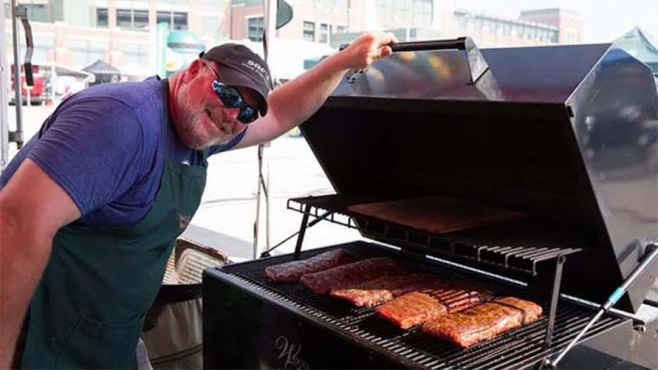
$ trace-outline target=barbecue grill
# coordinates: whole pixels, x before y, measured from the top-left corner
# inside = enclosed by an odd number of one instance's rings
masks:
[[[351,71],[320,110],[300,128],[332,184],[337,194],[290,199],[287,207],[304,215],[294,253],[205,270],[203,284],[204,314],[204,368],[364,368],[499,369],[546,367],[565,349],[569,349],[558,368],[607,368],[627,363],[648,368],[658,368],[658,305],[646,297],[657,277],[658,265],[655,250],[658,237],[658,97],[651,69],[612,45],[583,45],[478,50],[469,38],[452,40],[395,44],[393,55],[375,63],[366,71]],[[418,271],[425,271],[445,278],[477,283],[500,295],[511,295],[541,304],[544,314],[540,320],[465,349],[427,335],[419,329],[402,330],[378,318],[370,308],[356,308],[345,302],[314,293],[299,283],[272,283],[264,274],[265,267],[305,258],[336,248],[343,248],[364,256],[391,256]],[[439,196],[522,213],[524,217],[500,223],[483,224],[443,233],[355,211],[354,206]],[[301,249],[308,224],[320,220],[358,229],[367,240],[307,251]],[[611,298],[616,305],[591,323],[598,307]]]

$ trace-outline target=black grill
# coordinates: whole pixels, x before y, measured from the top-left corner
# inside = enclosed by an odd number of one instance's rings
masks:
[[[490,369],[523,367],[538,362],[548,354],[553,354],[566,346],[587,323],[593,311],[562,299],[557,310],[552,342],[548,348],[545,340],[549,302],[538,300],[520,283],[503,281],[487,276],[478,276],[438,262],[422,261],[400,252],[368,243],[355,242],[337,246],[368,257],[381,256],[394,256],[417,271],[431,272],[445,279],[476,282],[490,289],[498,295],[511,295],[532,300],[542,305],[545,313],[543,318],[533,323],[467,349],[462,349],[448,342],[426,335],[418,328],[402,330],[387,322],[378,318],[370,308],[354,308],[349,303],[326,296],[317,295],[299,283],[282,284],[273,283],[265,276],[264,269],[268,266],[287,262],[293,259],[292,255],[270,258],[232,266],[225,266],[221,271],[275,298],[283,304],[298,308],[342,330],[347,334],[365,339],[386,353],[404,357],[419,367],[433,369]],[[615,316],[607,315],[590,330],[585,339],[592,337],[625,321]],[[325,249],[302,252],[302,258],[307,258],[327,250]]]
[[[647,268],[624,293],[614,307],[633,314],[640,309],[657,271],[658,260],[648,264],[652,242],[658,240],[658,223],[655,162],[658,131],[655,126],[658,103],[654,80],[646,66],[612,45],[578,45],[477,50],[469,38],[394,47],[405,52],[375,61],[365,73],[358,73],[342,81],[320,110],[299,127],[332,185],[335,195],[291,199],[287,207],[303,214],[294,254],[205,271],[204,285],[204,365],[208,368],[306,368],[313,367],[354,368],[503,369],[527,368],[544,360],[557,360],[556,354],[584,329],[594,310],[566,299],[566,295],[592,304],[606,302],[638,267]],[[338,246],[366,256],[393,256],[412,267],[447,279],[477,282],[498,294],[524,298],[544,306],[543,319],[465,349],[423,334],[418,328],[402,331],[378,318],[371,309],[355,309],[346,302],[315,294],[299,284],[273,284],[264,276],[264,267],[314,255]],[[411,200],[422,202],[425,197],[442,197],[522,213],[524,218],[485,226],[475,214],[471,228],[434,234],[424,225],[372,213],[369,217],[352,211],[354,205]],[[614,339],[609,355],[640,359],[640,341],[656,341],[651,335],[632,332],[630,319],[605,314],[586,333],[579,343],[597,336]],[[305,231],[320,219],[357,229],[363,237],[387,245],[359,242],[302,252]],[[441,221],[410,206],[409,220]],[[458,209],[442,208],[446,217],[452,212],[459,219]],[[634,338],[622,345],[619,333]],[[227,331],[232,338],[220,341]],[[637,114],[618,114],[630,110]]]

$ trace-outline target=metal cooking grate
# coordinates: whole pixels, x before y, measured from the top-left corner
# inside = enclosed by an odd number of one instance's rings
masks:
[[[288,199],[288,208],[313,217],[359,230],[366,233],[373,238],[393,242],[398,242],[410,247],[414,247],[440,254],[447,254],[482,264],[487,264],[537,276],[537,264],[549,260],[581,251],[586,243],[577,236],[561,228],[531,219],[511,222],[474,229],[438,235],[409,227],[350,212],[347,206],[364,201],[345,198],[340,195],[331,195],[327,196]]]
[[[290,261],[294,256],[286,255],[235,265],[227,265],[221,270],[286,304],[299,308],[308,313],[344,330],[349,334],[368,340],[386,353],[402,356],[414,362],[418,367],[432,369],[492,369],[518,368],[536,363],[548,354],[556,353],[567,344],[587,323],[593,311],[562,300],[558,308],[552,345],[549,349],[543,348],[547,321],[546,316],[536,322],[506,333],[494,339],[480,343],[468,349],[462,349],[448,342],[426,335],[418,328],[402,330],[376,316],[371,308],[355,308],[346,302],[314,293],[299,283],[284,284],[272,283],[264,274],[265,267]],[[479,278],[447,266],[401,257],[396,251],[375,247],[370,243],[355,242],[335,247],[340,247],[365,256],[398,255],[398,259],[418,270],[430,272],[447,279],[476,282],[500,295],[511,295],[532,300],[542,305],[546,314],[548,310],[548,303],[536,300],[520,287],[483,277]],[[622,323],[623,319],[609,315],[598,322],[583,339],[587,339]],[[326,249],[302,252],[302,259],[324,252]]]

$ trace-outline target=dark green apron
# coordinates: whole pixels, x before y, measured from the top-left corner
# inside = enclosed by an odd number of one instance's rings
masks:
[[[169,113],[167,107],[168,83],[163,79],[164,108],[164,154],[165,163],[159,190],[152,208],[140,222],[130,227],[88,227],[75,223],[61,229],[54,238],[50,259],[30,306],[22,367],[47,369],[64,368],[106,368],[119,369],[136,367],[135,351],[146,313],[154,300],[161,285],[168,258],[171,254],[177,237],[184,231],[199,205],[205,185],[207,161],[204,154],[202,166],[188,166],[169,160],[170,148],[172,144]]]

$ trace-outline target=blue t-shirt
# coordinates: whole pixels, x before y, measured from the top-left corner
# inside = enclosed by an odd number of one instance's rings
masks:
[[[199,165],[202,160],[201,153],[186,147],[180,142],[173,128],[166,121],[162,85],[156,76],[141,82],[129,82],[100,85],[88,88],[63,101],[46,121],[40,131],[17,154],[0,177],[0,184],[3,188],[26,157],[31,159],[69,194],[81,212],[80,223],[90,226],[131,226],[140,221],[150,210],[158,190],[165,158],[192,165]],[[207,156],[233,148],[243,137],[244,130],[228,143],[206,149]],[[169,148],[164,148],[163,129],[168,129],[173,140]]]

